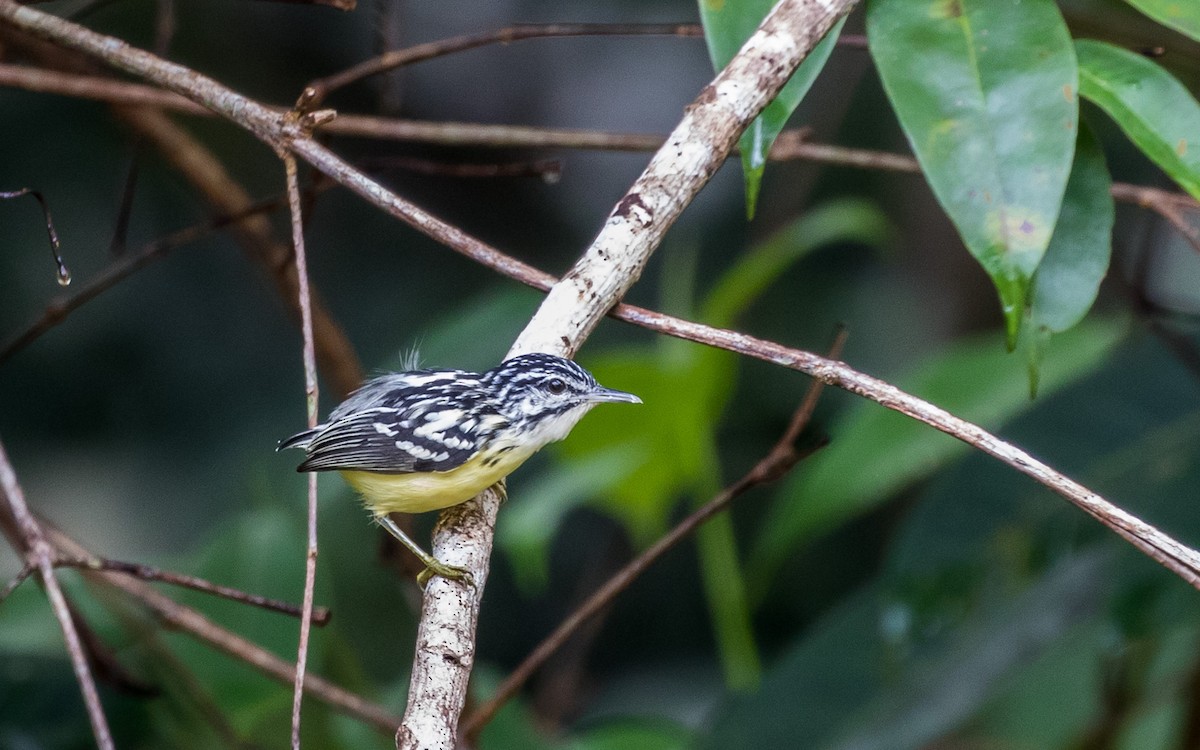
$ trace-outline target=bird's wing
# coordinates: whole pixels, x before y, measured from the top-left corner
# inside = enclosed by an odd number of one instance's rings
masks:
[[[355,470],[390,473],[445,472],[462,465],[477,452],[477,442],[455,431],[452,426],[457,423],[452,410],[441,412],[447,415],[443,425],[420,416],[414,423],[412,411],[388,407],[377,407],[348,415],[331,422],[312,438],[306,447],[308,455],[298,471]]]

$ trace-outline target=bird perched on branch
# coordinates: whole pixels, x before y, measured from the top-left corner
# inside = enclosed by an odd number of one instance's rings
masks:
[[[636,395],[601,387],[589,372],[568,359],[540,353],[517,356],[481,374],[451,369],[421,369],[384,375],[366,383],[332,411],[327,422],[283,440],[277,449],[302,448],[308,454],[297,470],[303,472],[336,470],[356,489],[378,522],[421,559],[427,568],[419,579],[423,584],[432,574],[457,580],[467,571],[443,563],[419,547],[387,515],[394,512],[415,513],[446,508],[465,501],[505,478],[545,444],[563,439],[591,408],[602,402],[641,403]]]

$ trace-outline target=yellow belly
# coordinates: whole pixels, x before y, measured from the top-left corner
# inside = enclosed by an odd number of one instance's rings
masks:
[[[489,463],[483,454],[477,454],[464,464],[449,471],[405,474],[392,474],[362,471],[340,471],[344,479],[361,494],[367,508],[377,515],[395,512],[418,513],[446,508],[470,499],[512,472],[530,456],[533,452],[517,448],[504,454],[496,461]]]

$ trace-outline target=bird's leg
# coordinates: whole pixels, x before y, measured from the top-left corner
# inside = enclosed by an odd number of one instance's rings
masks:
[[[469,570],[443,563],[416,544],[389,516],[382,514],[375,517],[378,523],[382,526],[410,551],[421,560],[426,567],[417,578],[418,585],[423,589],[430,579],[436,574],[449,580],[461,580],[469,585],[473,585],[473,579]]]
[[[507,502],[508,498],[506,486],[506,477],[497,481],[492,487],[498,495],[501,505]]]

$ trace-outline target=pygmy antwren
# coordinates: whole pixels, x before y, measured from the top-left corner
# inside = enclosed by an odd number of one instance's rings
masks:
[[[387,515],[394,512],[415,513],[445,508],[465,501],[506,477],[545,444],[563,439],[590,408],[601,402],[641,403],[636,395],[601,387],[590,373],[570,360],[547,354],[529,354],[515,357],[481,374],[449,369],[424,369],[388,374],[368,382],[332,411],[327,422],[282,441],[278,449],[301,447],[308,453],[298,472],[336,470],[360,493],[377,521],[427,565],[422,581],[432,574],[459,579],[465,571],[443,563],[416,545]]]

